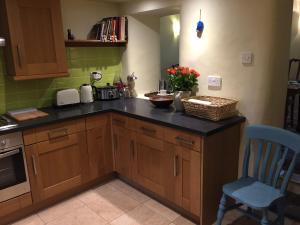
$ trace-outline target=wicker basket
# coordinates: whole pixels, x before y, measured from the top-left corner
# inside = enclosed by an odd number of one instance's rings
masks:
[[[230,99],[208,96],[195,96],[188,98],[182,99],[182,102],[184,106],[185,110],[187,114],[215,121],[217,121],[231,117],[235,116],[239,113],[236,109],[236,104],[237,106],[238,101]],[[210,105],[200,104],[187,101],[190,99],[193,99],[211,102],[212,104]]]

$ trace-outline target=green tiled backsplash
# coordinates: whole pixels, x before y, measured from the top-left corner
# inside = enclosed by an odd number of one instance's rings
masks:
[[[89,77],[90,72],[95,71],[102,71],[104,75],[101,81],[96,83],[96,86],[101,86],[107,83],[111,83],[119,78],[122,69],[121,58],[122,50],[119,48],[67,48],[68,67],[70,76],[59,78],[52,78],[40,80],[16,81],[6,74],[5,61],[2,48],[0,48],[0,114],[2,114],[9,110],[11,110],[28,107],[44,107],[51,106],[54,102],[56,90],[59,90],[69,88],[79,88],[81,84],[90,82]]]

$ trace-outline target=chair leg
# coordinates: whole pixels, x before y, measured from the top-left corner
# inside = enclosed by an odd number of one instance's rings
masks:
[[[268,219],[268,211],[269,210],[265,209],[263,211],[263,216],[261,220],[261,225],[269,225],[270,223]]]
[[[216,225],[221,225],[224,217],[226,207],[226,203],[227,197],[225,194],[223,194],[221,199],[220,202],[218,211],[217,216],[217,220]]]
[[[284,225],[285,219],[285,213],[286,203],[283,201],[277,204],[278,218],[279,218],[278,223],[280,225]]]

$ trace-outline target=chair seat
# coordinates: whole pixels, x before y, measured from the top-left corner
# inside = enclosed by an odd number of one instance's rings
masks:
[[[260,209],[267,208],[275,201],[283,197],[284,195],[280,193],[280,191],[270,186],[258,181],[253,178],[249,177],[250,178],[242,178],[234,182],[227,184],[223,186],[223,190],[225,194],[242,203],[252,208],[256,209]]]

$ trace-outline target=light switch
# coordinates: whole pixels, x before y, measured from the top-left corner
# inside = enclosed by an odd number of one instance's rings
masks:
[[[248,51],[249,52],[242,52],[241,55],[241,63],[244,65],[251,65],[253,64],[254,54],[252,52]]]
[[[213,76],[208,76],[208,87],[212,87],[215,88],[220,89],[222,85],[222,79],[221,77],[216,75],[211,75]]]

